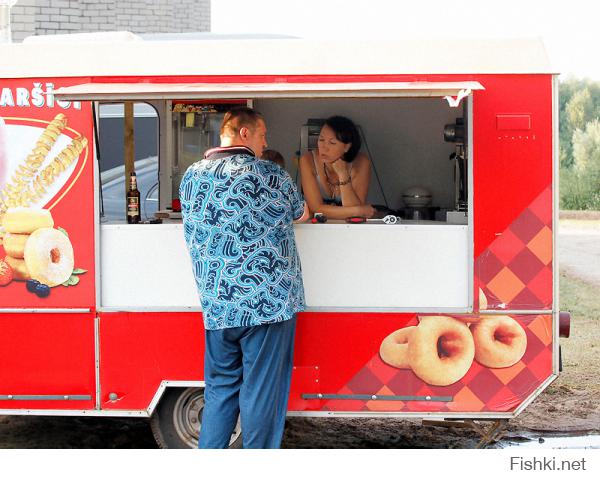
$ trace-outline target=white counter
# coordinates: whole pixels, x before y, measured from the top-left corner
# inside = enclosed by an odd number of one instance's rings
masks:
[[[469,242],[467,226],[430,222],[410,222],[395,225],[330,223],[294,225],[302,265],[307,304],[310,310],[462,311],[468,309],[469,269]],[[183,227],[180,221],[160,224],[102,224],[100,252],[101,274],[100,287],[101,307],[107,309],[200,310],[200,305],[183,236]]]

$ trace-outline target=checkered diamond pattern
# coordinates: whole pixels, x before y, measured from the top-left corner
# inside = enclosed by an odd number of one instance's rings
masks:
[[[549,187],[534,200],[505,231],[501,233],[475,261],[476,298],[478,298],[478,288],[482,289],[488,301],[488,309],[528,310],[552,309],[552,191]]]
[[[521,315],[512,317],[521,324],[527,334],[527,349],[522,359],[516,364],[507,368],[487,368],[474,361],[466,375],[456,383],[443,387],[428,385],[408,369],[398,369],[385,364],[376,351],[371,358],[337,394],[356,394],[441,397],[450,396],[454,399],[450,402],[371,400],[326,400],[322,410],[339,411],[449,412],[509,412],[517,407],[535,391],[552,372],[552,315]],[[418,325],[416,317],[405,326]]]

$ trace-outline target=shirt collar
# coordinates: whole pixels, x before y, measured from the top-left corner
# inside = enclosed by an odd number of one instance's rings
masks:
[[[238,154],[243,154],[252,156],[256,156],[252,149],[241,145],[237,145],[237,146],[217,147],[210,149],[205,152],[204,159],[217,159]]]

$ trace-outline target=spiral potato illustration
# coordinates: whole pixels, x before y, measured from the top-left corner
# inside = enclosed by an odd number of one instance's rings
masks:
[[[28,206],[43,196],[46,192],[48,187],[52,185],[58,176],[68,168],[79,156],[87,145],[87,139],[81,136],[72,140],[72,142],[59,153],[55,159],[36,176],[29,186],[22,191],[18,200],[20,204],[15,206]]]
[[[9,207],[29,205],[31,202],[25,193],[41,167],[50,151],[67,124],[67,120],[65,115],[60,113],[52,120],[44,130],[38,139],[32,151],[23,162],[17,168],[13,174],[11,179],[5,185],[0,194],[0,217],[4,214]]]

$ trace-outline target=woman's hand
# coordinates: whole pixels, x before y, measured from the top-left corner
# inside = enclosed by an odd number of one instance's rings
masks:
[[[338,176],[340,182],[346,181],[350,177],[349,170],[349,163],[341,159],[337,159],[337,160],[331,163],[332,168]]]
[[[365,204],[367,205],[363,205],[359,206],[361,212],[360,216],[366,217],[367,218],[371,218],[376,214],[377,210],[371,205],[369,204]]]

